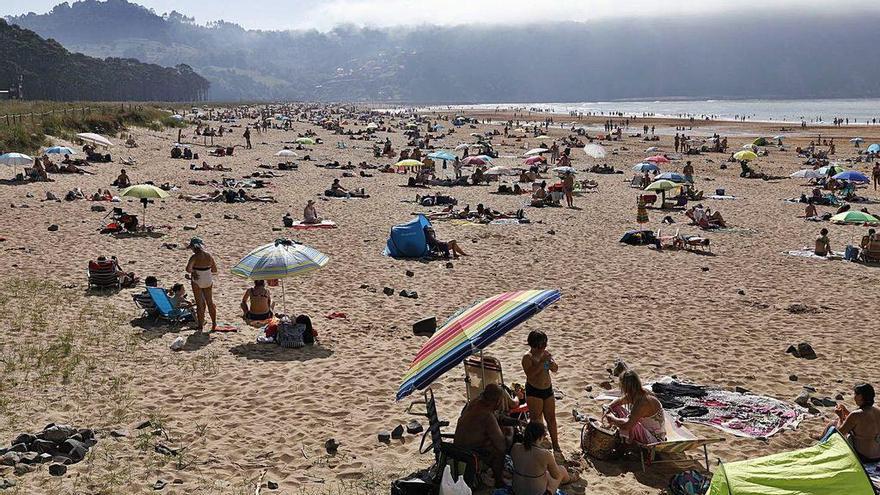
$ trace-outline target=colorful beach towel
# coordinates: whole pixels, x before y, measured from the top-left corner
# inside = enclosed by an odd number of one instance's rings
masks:
[[[292,228],[298,230],[326,229],[337,228],[337,224],[331,220],[323,220],[319,223],[313,224],[305,224],[301,221],[297,221],[293,222]]]
[[[795,404],[764,396],[723,390],[676,381],[670,377],[665,377],[649,385],[653,390],[656,384],[660,384],[658,397],[664,405],[665,411],[682,422],[700,424],[714,427],[735,436],[749,438],[768,438],[783,430],[796,428],[804,418],[807,410]],[[618,397],[612,393],[596,397],[600,400],[612,400]]]

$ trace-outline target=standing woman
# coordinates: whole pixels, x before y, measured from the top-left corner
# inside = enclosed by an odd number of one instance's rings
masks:
[[[216,312],[216,306],[213,301],[213,276],[219,272],[212,256],[204,250],[204,243],[199,237],[193,237],[187,247],[193,251],[185,270],[191,277],[192,288],[197,308],[197,320],[198,330],[202,332],[205,322],[205,310],[207,306],[212,322],[212,331],[216,330],[217,323]]]
[[[530,350],[522,357],[522,366],[526,376],[526,399],[531,421],[541,423],[545,422],[551,439],[553,450],[561,453],[561,449],[558,439],[555,398],[550,373],[558,371],[558,365],[553,359],[550,353],[546,350],[548,339],[544,332],[538,330],[530,332],[527,340]]]

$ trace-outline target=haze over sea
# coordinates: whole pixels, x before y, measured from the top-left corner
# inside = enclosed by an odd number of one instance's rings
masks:
[[[687,117],[704,118],[708,116],[716,120],[730,120],[744,116],[751,121],[798,123],[804,121],[811,123],[830,123],[835,117],[849,120],[850,124],[876,123],[873,119],[880,121],[880,99],[812,99],[777,100],[765,99],[721,100],[706,99],[702,100],[628,101],[560,103],[509,103],[475,104],[424,107],[424,109],[442,109],[485,110],[504,109],[536,110],[560,114],[575,112],[603,115],[619,112],[629,115],[652,115],[658,117]]]

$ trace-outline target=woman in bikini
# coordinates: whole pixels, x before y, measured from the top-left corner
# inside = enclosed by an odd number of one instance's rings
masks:
[[[193,293],[197,309],[197,325],[199,332],[203,329],[205,322],[205,314],[206,306],[212,321],[212,332],[216,329],[217,324],[216,311],[216,306],[213,301],[213,276],[219,272],[212,256],[204,250],[204,243],[199,237],[193,237],[187,247],[192,250],[193,254],[187,263],[186,270],[191,279]]]
[[[253,287],[246,290],[242,299],[241,307],[244,313],[244,317],[249,323],[252,321],[263,321],[272,318],[273,314],[273,304],[269,290],[266,287],[265,280],[256,280]]]
[[[530,350],[522,357],[522,366],[526,376],[526,398],[532,422],[546,423],[552,443],[554,452],[562,453],[558,440],[555,397],[549,372],[558,372],[558,366],[546,348],[548,340],[546,334],[541,331],[531,331],[527,340]]]
[[[577,472],[566,470],[559,466],[552,452],[540,446],[539,442],[545,439],[547,432],[543,423],[528,423],[524,430],[522,443],[515,443],[511,448],[510,453],[514,469],[512,487],[514,495],[533,495],[556,494],[559,486],[578,480]]]
[[[655,395],[644,388],[638,374],[632,370],[626,370],[619,376],[619,386],[622,396],[614,401],[605,408],[604,416],[612,425],[617,426],[622,437],[632,444],[643,445],[665,441],[666,436],[664,411],[662,405]]]

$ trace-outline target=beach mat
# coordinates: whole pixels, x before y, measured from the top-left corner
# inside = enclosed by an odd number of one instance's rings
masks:
[[[315,224],[305,224],[300,221],[295,221],[292,226],[293,229],[298,230],[326,229],[337,228],[337,224],[331,220],[323,220],[322,222]]]
[[[790,256],[806,258],[810,259],[823,260],[827,261],[830,260],[840,260],[844,257],[839,253],[834,253],[832,252],[830,256],[820,256],[816,255],[812,249],[806,248],[801,249],[785,251],[783,254]]]
[[[237,325],[228,323],[220,322],[217,326],[212,332],[237,332],[239,329]]]

